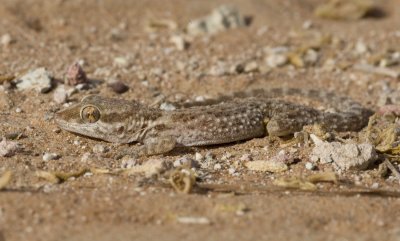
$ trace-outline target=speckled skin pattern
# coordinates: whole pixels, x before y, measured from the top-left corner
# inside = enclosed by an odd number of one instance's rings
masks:
[[[134,101],[106,98],[99,96],[87,96],[79,103],[57,113],[55,119],[60,128],[76,133],[111,142],[123,143],[140,142],[144,144],[137,153],[147,155],[166,153],[176,146],[200,146],[233,142],[267,135],[282,136],[289,135],[301,130],[306,125],[317,123],[331,130],[342,131],[358,131],[368,123],[368,119],[372,112],[354,101],[346,97],[340,97],[330,92],[289,88],[279,88],[266,90],[255,90],[222,97],[216,100],[210,100],[203,103],[194,103],[189,107],[168,111],[148,107]],[[285,101],[277,98],[284,96],[299,96],[320,102],[325,106],[335,111],[322,111],[312,107]]]

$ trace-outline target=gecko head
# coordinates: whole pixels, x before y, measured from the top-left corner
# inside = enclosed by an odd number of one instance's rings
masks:
[[[56,124],[62,129],[86,136],[111,142],[124,143],[128,143],[136,141],[133,134],[141,127],[136,128],[134,118],[143,109],[139,103],[135,101],[130,101],[103,97],[95,95],[89,95],[91,96],[84,97],[81,102],[56,113],[55,118]]]

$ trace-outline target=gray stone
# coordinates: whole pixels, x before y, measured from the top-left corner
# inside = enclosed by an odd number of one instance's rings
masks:
[[[246,26],[246,22],[244,18],[235,7],[228,5],[223,5],[213,10],[211,14],[202,18],[197,19],[190,22],[187,26],[187,32],[192,35],[207,34],[211,34],[215,33],[229,29],[238,28],[236,27]]]
[[[40,93],[46,93],[50,91],[52,87],[52,80],[53,78],[51,73],[44,68],[39,68],[37,69],[32,71],[23,76],[16,81],[16,87],[20,90],[31,90],[31,89],[35,90]]]
[[[359,144],[353,143],[327,142],[321,140],[317,137],[311,133],[310,137],[314,141],[315,145],[312,151],[310,158],[312,160],[318,159],[322,163],[333,163],[338,170],[364,170],[367,168],[377,160],[378,156],[375,149],[373,145],[366,143]]]

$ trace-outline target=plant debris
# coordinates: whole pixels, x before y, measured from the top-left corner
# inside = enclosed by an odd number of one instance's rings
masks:
[[[40,171],[36,171],[36,176],[44,179],[50,182],[50,183],[57,184],[62,183],[66,181],[70,178],[77,178],[82,176],[86,173],[90,172],[92,171],[88,168],[84,168],[80,170],[73,172],[56,172]]]
[[[274,180],[274,184],[281,187],[297,189],[306,190],[316,190],[317,188],[316,183],[325,182],[331,182],[336,184],[338,181],[336,174],[332,172],[326,172],[322,173],[318,173],[311,175],[306,178],[296,177],[285,178]]]
[[[375,7],[373,0],[330,0],[325,3],[320,5],[315,9],[314,14],[318,17],[331,19],[344,20],[356,20],[364,17],[370,12],[375,9],[376,5]]]
[[[0,190],[4,189],[6,185],[10,182],[12,175],[12,171],[7,171],[3,173],[1,177],[0,175]]]
[[[194,172],[190,170],[178,168],[172,172],[169,178],[169,181],[172,187],[179,193],[189,194],[192,190],[196,183],[196,178]]]

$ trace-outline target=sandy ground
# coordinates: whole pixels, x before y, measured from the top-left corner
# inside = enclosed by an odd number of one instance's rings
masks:
[[[339,175],[339,184],[324,183],[318,185],[318,192],[305,192],[278,190],[271,183],[278,178],[292,176],[304,176],[333,169],[331,165],[318,165],[316,170],[305,169],[310,148],[295,148],[295,156],[300,160],[291,166],[289,171],[276,174],[250,171],[243,168],[231,169],[248,152],[257,160],[269,159],[280,151],[279,143],[266,137],[238,143],[213,147],[179,149],[168,155],[145,158],[144,162],[153,159],[161,159],[170,164],[181,157],[194,158],[196,153],[206,156],[211,154],[222,168],[215,171],[214,165],[197,171],[209,176],[202,183],[223,185],[224,190],[197,191],[190,195],[178,194],[166,183],[164,176],[148,177],[144,175],[90,174],[70,179],[60,184],[53,184],[36,176],[36,171],[74,172],[86,167],[113,170],[121,167],[123,161],[118,155],[127,145],[117,145],[90,139],[59,130],[52,119],[53,113],[64,106],[54,101],[54,89],[44,95],[33,90],[19,91],[5,82],[0,92],[0,136],[16,133],[22,135],[16,141],[25,148],[11,157],[0,157],[0,173],[11,169],[14,175],[4,190],[0,191],[0,241],[19,240],[179,240],[400,240],[400,203],[397,192],[399,182],[392,176],[382,178],[375,175],[377,165],[366,171],[349,171]],[[211,97],[255,87],[287,86],[333,90],[343,95],[348,95],[370,108],[377,108],[378,101],[385,89],[398,89],[397,79],[389,76],[370,74],[347,67],[389,50],[399,51],[400,32],[400,6],[397,0],[378,1],[384,16],[374,16],[352,21],[325,20],[314,16],[313,11],[320,1],[236,0],[230,1],[241,13],[253,17],[249,27],[228,30],[212,35],[203,35],[189,38],[190,46],[185,50],[178,50],[170,38],[179,34],[190,21],[206,15],[225,1],[145,0],[126,1],[62,0],[53,1],[35,0],[0,0],[0,37],[9,34],[11,42],[3,41],[0,47],[0,74],[19,76],[31,70],[46,66],[61,83],[68,65],[80,59],[89,78],[103,82],[92,89],[79,91],[70,97],[68,102],[74,103],[90,93],[127,99],[138,99],[149,105],[162,94],[176,100],[194,99],[200,96]],[[333,43],[318,46],[319,59],[312,65],[300,68],[288,65],[265,70],[265,49],[284,46],[296,49],[311,43],[322,36],[330,36]],[[234,64],[255,61],[260,70],[243,73],[226,73]],[[152,32],[147,31],[148,22],[169,20],[177,24],[177,29],[157,29]],[[124,82],[130,90],[122,94],[115,93],[106,83],[114,80]],[[385,193],[359,193],[360,188],[367,190],[372,187],[390,191]],[[107,147],[110,152],[97,154],[92,151],[95,144]],[[43,153],[58,153],[58,159],[43,161]],[[194,218],[195,224],[182,223],[182,217]],[[335,60],[334,68],[327,67],[330,58]]]

